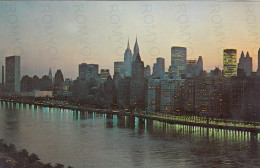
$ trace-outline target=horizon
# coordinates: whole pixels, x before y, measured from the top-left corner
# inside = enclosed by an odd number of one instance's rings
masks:
[[[203,68],[208,72],[216,67],[223,70],[223,50],[229,48],[237,49],[237,64],[242,51],[248,52],[253,61],[253,71],[256,71],[258,61],[257,56],[260,45],[260,40],[258,31],[260,24],[260,3],[256,2],[179,2],[173,1],[161,2],[157,1],[129,2],[117,2],[113,1],[107,2],[102,1],[92,2],[14,2],[0,1],[0,32],[3,36],[0,39],[0,52],[1,56],[0,65],[5,65],[4,58],[13,55],[17,55],[21,56],[21,77],[25,75],[33,76],[34,75],[41,77],[48,74],[49,68],[51,68],[54,75],[57,69],[61,69],[65,78],[69,78],[76,79],[78,75],[78,65],[82,63],[93,64],[99,64],[99,69],[109,69],[112,77],[113,75],[113,66],[115,62],[124,60],[124,54],[129,38],[130,48],[133,53],[134,42],[137,35],[141,58],[145,66],[149,65],[152,71],[153,65],[158,57],[165,58],[165,68],[167,72],[170,63],[171,51],[171,46],[181,46],[187,48],[187,60],[197,60],[199,56],[202,56],[203,62]]]

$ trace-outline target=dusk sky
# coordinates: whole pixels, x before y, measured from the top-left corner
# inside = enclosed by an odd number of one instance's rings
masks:
[[[208,71],[217,67],[222,68],[223,49],[228,48],[233,48],[237,49],[237,60],[239,59],[242,49],[244,52],[248,51],[253,60],[253,70],[257,70],[257,52],[260,45],[260,2],[190,2],[162,1],[164,2],[148,1],[111,2],[99,1],[89,2],[83,1],[69,2],[65,1],[59,2],[48,2],[44,1],[36,2],[1,2],[0,3],[0,65],[4,65],[4,57],[12,55],[21,55],[21,76],[27,74],[31,76],[35,74],[41,77],[48,72],[50,66],[54,75],[57,69],[61,69],[63,73],[64,77],[75,79],[78,75],[78,64],[85,62],[99,64],[99,69],[104,68],[110,69],[111,76],[113,73],[113,61],[123,61],[124,53],[129,38],[132,53],[137,34],[140,55],[145,65],[150,65],[151,69],[157,57],[161,57],[165,58],[166,64],[166,71],[170,63],[170,56],[171,46],[182,46],[187,47],[187,59],[197,59],[199,55],[203,57],[204,69]]]

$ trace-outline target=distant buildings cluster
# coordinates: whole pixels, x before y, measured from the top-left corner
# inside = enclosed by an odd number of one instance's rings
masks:
[[[152,73],[149,65],[145,66],[140,54],[137,39],[136,40],[133,52],[130,50],[129,40],[124,55],[124,61],[120,62],[114,62],[114,71],[113,78],[110,74],[109,69],[101,69],[99,72],[99,65],[83,63],[79,64],[78,70],[78,76],[76,80],[64,79],[61,70],[57,70],[54,77],[52,77],[51,69],[48,74],[40,78],[36,76],[30,77],[26,75],[20,80],[20,56],[14,56],[6,57],[5,78],[5,83],[3,74],[1,90],[2,94],[12,93],[26,95],[25,93],[36,91],[50,91],[57,96],[68,96],[76,99],[85,101],[90,104],[94,104],[108,108],[119,108],[137,110],[145,110],[149,113],[164,113],[187,114],[206,116],[226,117],[239,118],[247,120],[259,120],[260,118],[260,86],[260,72],[259,63],[257,72],[252,72],[252,58],[247,51],[246,56],[242,50],[238,65],[237,62],[237,49],[224,49],[223,54],[223,70],[216,68],[208,73],[203,70],[203,60],[201,55],[197,60],[187,60],[187,50],[185,47],[175,46],[171,47],[171,64],[166,72],[165,69],[165,61],[162,57],[157,58],[152,68]],[[260,48],[258,54],[258,62],[260,62]],[[5,71],[3,66],[2,71]]]

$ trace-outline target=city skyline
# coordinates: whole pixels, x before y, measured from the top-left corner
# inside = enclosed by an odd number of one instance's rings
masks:
[[[75,79],[78,75],[78,65],[82,63],[93,64],[100,64],[99,69],[110,69],[111,76],[114,70],[113,67],[114,62],[124,60],[124,53],[127,47],[129,38],[130,48],[134,52],[134,45],[137,35],[140,54],[145,66],[148,65],[152,68],[158,57],[164,57],[166,72],[170,64],[172,46],[182,46],[187,48],[187,59],[196,59],[201,55],[204,63],[204,69],[208,71],[217,67],[223,70],[223,49],[230,48],[237,49],[237,62],[242,51],[246,52],[248,51],[253,60],[253,71],[256,71],[257,65],[257,54],[260,43],[258,31],[260,21],[257,22],[259,14],[259,3],[255,2],[175,2],[171,2],[0,2],[1,13],[0,18],[0,33],[4,36],[0,40],[0,51],[1,57],[0,64],[4,66],[4,58],[13,55],[21,55],[21,76],[27,74],[31,76],[35,74],[41,76],[48,73],[50,66],[53,73],[57,69],[61,69],[65,77],[71,78]]]

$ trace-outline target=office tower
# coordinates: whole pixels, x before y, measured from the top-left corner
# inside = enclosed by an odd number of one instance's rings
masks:
[[[120,78],[118,82],[117,91],[117,103],[119,107],[124,108],[129,108],[130,104],[130,91],[131,79],[130,77],[126,77],[124,78]]]
[[[5,71],[6,77],[6,88],[8,92],[20,92],[20,56],[10,56],[5,58],[6,68],[6,73]]]
[[[2,87],[4,84],[4,66],[2,66]]]
[[[110,76],[109,69],[101,69],[100,78],[99,84],[100,83],[105,83],[108,77]]]
[[[196,70],[195,75],[199,75],[202,71],[203,73],[203,63],[202,56],[199,56],[196,67]]]
[[[171,48],[171,72],[174,72],[180,74],[185,74],[186,69],[186,65],[187,51],[185,47],[179,47],[175,46]]]
[[[132,64],[132,76],[130,86],[130,105],[135,108],[141,108],[144,106],[145,100],[145,89],[144,70],[144,64],[142,60],[141,62],[141,58],[139,54],[138,52],[136,59]]]
[[[244,71],[242,72],[244,72],[246,76],[250,76],[252,72],[252,57],[250,57],[248,51],[245,58],[244,53],[242,50],[241,56],[239,60],[238,67],[239,70],[237,71],[242,70]]]
[[[151,70],[149,65],[147,65],[144,69],[144,77],[146,78],[150,76],[151,74]]]
[[[150,79],[148,82],[148,91],[147,95],[148,93],[147,100],[148,98],[147,108],[147,112],[154,113],[159,113],[160,111],[160,110],[161,88],[160,84],[161,80],[159,79]]]
[[[195,75],[197,66],[197,61],[195,60],[186,60],[186,73],[188,77]]]
[[[124,62],[125,74],[123,74],[127,77],[130,77],[132,73],[130,72],[132,72],[131,67],[132,69],[132,54],[129,43],[129,39],[128,42],[127,49],[125,50],[124,57]]]
[[[126,69],[125,68],[125,63],[123,62],[114,62],[114,74],[118,72],[121,77],[124,77],[125,75],[126,70],[125,72]],[[131,62],[130,63],[131,65]]]
[[[257,76],[260,76],[260,49],[259,47],[258,54],[258,63]]]
[[[97,79],[98,75],[98,64],[89,64],[87,65],[86,80],[90,80],[92,78],[96,80],[99,80]]]
[[[223,72],[224,77],[228,77],[235,76],[237,75],[236,62],[236,58],[237,50],[235,49],[224,49],[223,60]]]
[[[87,63],[81,63],[83,64],[79,64],[79,75],[78,76],[80,80],[86,80],[87,74]]]
[[[122,78],[119,73],[120,72],[115,72],[113,76],[113,80],[115,84],[115,87],[118,88],[118,84],[120,79]]]
[[[137,56],[139,53],[139,48],[137,40],[137,36],[136,39],[136,40],[134,48],[134,52],[133,56],[132,61],[133,62],[136,60]]]
[[[165,71],[165,62],[164,58],[158,58],[157,57],[156,62],[153,67],[153,76],[158,77],[160,77]]]
[[[115,84],[110,75],[107,78],[106,82],[104,84],[104,102],[107,108],[108,107],[113,107],[116,103],[116,88]]]

